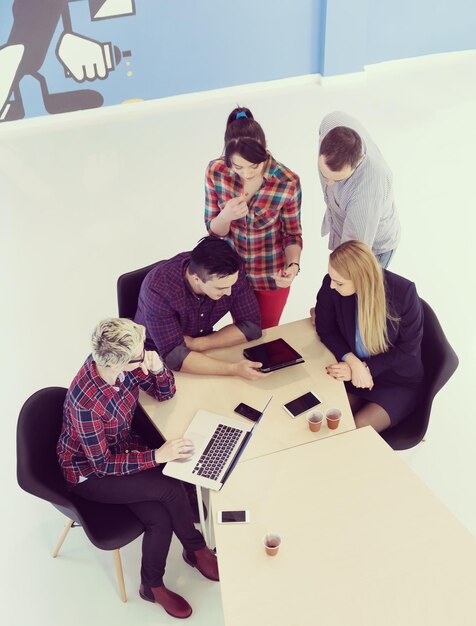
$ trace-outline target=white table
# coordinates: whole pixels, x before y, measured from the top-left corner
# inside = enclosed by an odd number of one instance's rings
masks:
[[[476,540],[371,428],[369,427],[240,463],[221,492],[211,494],[213,510],[249,509],[252,523],[240,525],[221,525],[214,523],[226,626],[260,625],[285,626],[473,626],[476,622]],[[277,557],[266,557],[261,540],[268,530],[282,534],[283,542]]]
[[[209,376],[176,373],[177,393],[173,399],[162,404],[141,391],[140,403],[161,434],[166,439],[181,437],[198,409],[208,410],[217,414],[247,420],[234,413],[234,409],[241,401],[261,411],[272,394],[272,403],[243,455],[242,460],[253,458],[355,429],[354,422],[343,383],[334,380],[325,373],[325,366],[334,361],[334,357],[318,339],[309,318],[265,330],[261,339],[229,348],[211,351],[206,354],[232,361],[241,360],[244,347],[282,337],[304,357],[305,363],[282,369],[259,381],[247,381],[237,377]],[[318,409],[326,410],[332,406],[340,407],[343,414],[339,428],[332,432],[324,422],[319,433],[311,433],[307,425],[305,414],[293,420],[283,409],[281,405],[308,391],[314,391],[324,402]]]

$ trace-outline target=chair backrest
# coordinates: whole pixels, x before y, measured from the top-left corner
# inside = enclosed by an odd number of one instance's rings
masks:
[[[117,285],[118,309],[119,317],[124,318],[134,319],[136,313],[141,286],[146,275],[159,263],[157,262],[150,265],[127,273],[122,275],[118,278]]]
[[[61,429],[63,417],[63,405],[67,390],[60,387],[50,387],[39,390],[26,401],[20,412],[17,428],[17,477],[20,487],[30,493],[51,503],[64,514],[82,525],[90,541],[100,549],[113,550],[125,545],[140,535],[144,529],[142,524],[126,505],[97,503],[84,499],[69,492],[57,458],[56,447]]]
[[[61,387],[49,387],[40,390],[33,394],[24,404],[20,412],[17,427],[17,479],[21,488],[30,493],[54,504],[66,507],[70,507],[70,499],[68,495],[67,487],[57,458],[56,447],[61,429],[63,417],[63,405],[67,390]]]
[[[459,360],[455,352],[447,339],[435,313],[428,303],[422,300],[424,315],[424,330],[422,342],[422,358],[425,371],[425,376],[427,383],[427,391],[429,391],[432,399],[446,383],[458,367]]]
[[[407,449],[419,443],[423,438],[427,430],[433,401],[435,396],[451,377],[457,368],[459,361],[457,356],[446,337],[435,313],[428,303],[421,299],[424,315],[424,325],[421,349],[425,376],[424,386],[421,392],[421,399],[416,410],[398,425],[383,432],[382,437],[395,449]]]

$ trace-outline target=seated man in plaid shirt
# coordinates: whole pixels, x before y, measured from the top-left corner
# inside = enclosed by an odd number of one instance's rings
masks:
[[[239,376],[250,381],[267,375],[258,370],[263,364],[243,359],[237,362],[225,361],[202,354],[207,350],[232,346],[261,337],[260,315],[257,301],[242,268],[242,260],[226,241],[215,237],[204,237],[191,252],[181,253],[170,259],[162,261],[146,276],[141,287],[135,321],[146,326],[148,349],[156,349],[168,367],[173,370],[198,374]],[[234,322],[213,333],[213,326],[230,311]]]

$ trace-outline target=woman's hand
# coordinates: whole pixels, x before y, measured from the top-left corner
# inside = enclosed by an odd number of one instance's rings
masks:
[[[368,388],[370,391],[374,385],[372,376],[369,369],[365,363],[356,358],[356,361],[349,364],[351,368],[352,374],[352,383],[355,387],[360,388]]]
[[[371,390],[373,388],[374,384],[372,376],[365,362],[361,361],[354,353],[348,353],[345,358],[345,363],[350,366],[352,374],[351,380],[353,385],[358,388],[367,388]]]
[[[336,364],[332,364],[326,367],[327,374],[337,380],[344,381],[350,381],[352,378],[352,371],[350,365],[343,361]]]
[[[144,356],[144,361],[140,365],[143,373],[147,375],[149,373],[156,374],[160,372],[164,367],[163,363],[160,358],[156,351],[145,351]]]
[[[297,275],[300,269],[295,265],[291,265],[291,266],[283,270],[278,273],[273,275],[274,281],[275,279],[276,285],[280,288],[285,288],[290,286]]]
[[[155,459],[156,463],[164,463],[175,460],[188,460],[193,456],[194,450],[194,445],[192,441],[188,439],[179,438],[167,441],[159,448],[155,450]]]
[[[244,194],[240,194],[240,195],[227,201],[221,213],[222,217],[229,221],[233,221],[245,217],[249,212],[248,208]]]
[[[312,325],[315,326],[316,324],[316,311],[315,307],[311,307],[313,308],[310,308],[310,317]]]

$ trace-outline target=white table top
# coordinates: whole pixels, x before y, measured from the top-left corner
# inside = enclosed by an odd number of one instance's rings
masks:
[[[207,354],[228,360],[240,360],[244,347],[282,337],[304,357],[305,363],[276,371],[266,378],[258,381],[247,381],[237,377],[209,376],[175,373],[177,392],[172,400],[160,403],[141,391],[140,403],[162,435],[166,439],[181,437],[198,409],[202,409],[246,421],[233,411],[241,401],[261,411],[272,394],[273,400],[242,457],[248,459],[351,430],[355,427],[344,386],[327,375],[324,368],[335,359],[318,339],[309,318],[265,330],[261,339],[229,348],[211,351]],[[294,419],[285,412],[281,405],[308,391],[313,391],[324,401],[318,408],[323,411],[333,406],[340,408],[343,414],[339,428],[332,432],[324,422],[319,433],[311,433],[307,425],[305,414]]]
[[[359,430],[240,463],[220,493],[211,493],[213,510],[249,509],[251,516],[250,524],[221,525],[214,522],[226,626],[269,624],[275,626],[446,626],[471,626],[476,620],[476,540],[371,428]],[[280,533],[284,539],[277,557],[266,557],[262,544],[263,535],[270,530]]]

